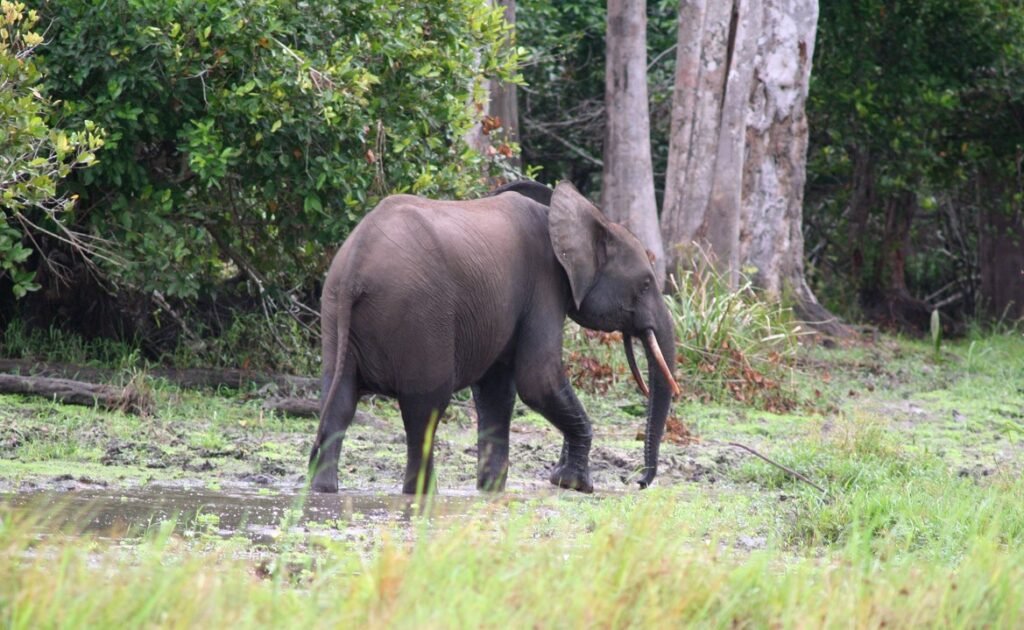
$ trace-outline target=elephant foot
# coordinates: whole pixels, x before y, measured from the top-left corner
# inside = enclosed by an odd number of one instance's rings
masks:
[[[311,491],[323,493],[338,493],[338,482],[337,475],[332,476],[326,475],[317,475],[314,479],[311,485]]]
[[[503,492],[506,486],[508,469],[508,459],[501,461],[484,463],[478,470],[477,481],[477,490],[483,492]]]
[[[555,468],[550,477],[550,482],[554,485],[563,488],[574,490],[588,494],[593,493],[594,489],[593,485],[591,481],[588,467],[573,467],[566,465],[560,465]]]
[[[407,478],[403,484],[402,493],[407,495],[434,494],[437,492],[437,480],[432,474],[421,479],[419,476]]]
[[[506,480],[506,475],[499,475],[501,476],[489,477],[484,476],[478,477],[477,484],[477,490],[483,492],[502,492],[505,490]]]

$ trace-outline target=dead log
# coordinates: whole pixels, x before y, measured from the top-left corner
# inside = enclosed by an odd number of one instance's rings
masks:
[[[93,383],[106,383],[114,381],[118,376],[117,372],[108,369],[59,363],[46,363],[23,359],[0,359],[0,373],[62,379],[68,379]]]
[[[151,376],[165,379],[183,388],[210,388],[225,387],[238,389],[250,384],[261,386],[272,384],[287,392],[319,391],[320,381],[314,378],[279,374],[262,374],[245,370],[225,368],[217,369],[192,368],[188,369],[158,368],[148,371]]]
[[[266,400],[262,406],[264,410],[272,411],[298,417],[308,417],[315,418],[319,416],[320,405],[318,400],[298,398],[276,398]],[[369,426],[378,429],[390,430],[393,428],[386,421],[361,410],[356,410],[353,420],[353,424]]]
[[[189,389],[226,387],[236,389],[252,384],[261,386],[272,384],[284,391],[291,393],[319,390],[319,380],[314,378],[279,374],[265,374],[237,369],[192,368],[188,369],[168,368],[153,368],[145,372],[152,377],[164,379],[180,387]],[[16,374],[56,378],[71,379],[96,383],[113,382],[123,374],[114,370],[60,363],[39,362],[22,359],[0,359],[0,373]]]
[[[0,394],[18,394],[43,397],[66,404],[100,407],[110,410],[117,410],[140,415],[149,414],[153,408],[153,403],[150,397],[130,386],[122,388],[106,385],[101,385],[59,378],[0,374]]]
[[[275,411],[287,415],[299,417],[319,417],[320,404],[318,400],[305,399],[299,398],[276,398],[264,401],[262,408],[269,411]]]

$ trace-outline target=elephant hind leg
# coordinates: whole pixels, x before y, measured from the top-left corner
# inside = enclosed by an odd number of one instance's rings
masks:
[[[503,491],[506,483],[509,463],[509,449],[510,423],[516,395],[516,391],[511,366],[496,364],[488,372],[472,389],[478,417],[478,464],[477,489],[485,491]]]
[[[418,494],[434,491],[436,486],[434,474],[433,447],[437,427],[450,401],[451,391],[432,396],[408,395],[399,397],[399,403],[406,432],[407,450],[407,463],[403,486],[403,494]]]
[[[354,417],[358,397],[356,373],[353,358],[349,355],[341,374],[333,373],[326,374],[322,385],[324,393],[321,402],[320,423],[310,456],[309,469],[313,476],[312,489],[318,492],[338,492],[338,465],[344,436]]]

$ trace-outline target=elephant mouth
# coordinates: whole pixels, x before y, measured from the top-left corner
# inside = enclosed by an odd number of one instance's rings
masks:
[[[653,359],[672,392],[674,399],[681,395],[681,390],[674,378],[671,370],[664,358],[653,329],[649,328],[644,333],[643,342],[649,354]],[[632,337],[624,333],[623,338],[625,351],[628,365],[641,393],[646,397],[650,397],[650,391],[637,365],[633,349]]]

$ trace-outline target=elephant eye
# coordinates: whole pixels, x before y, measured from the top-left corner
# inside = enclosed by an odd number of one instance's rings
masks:
[[[649,289],[652,281],[648,278],[644,280],[639,292],[639,296],[645,294]]]

